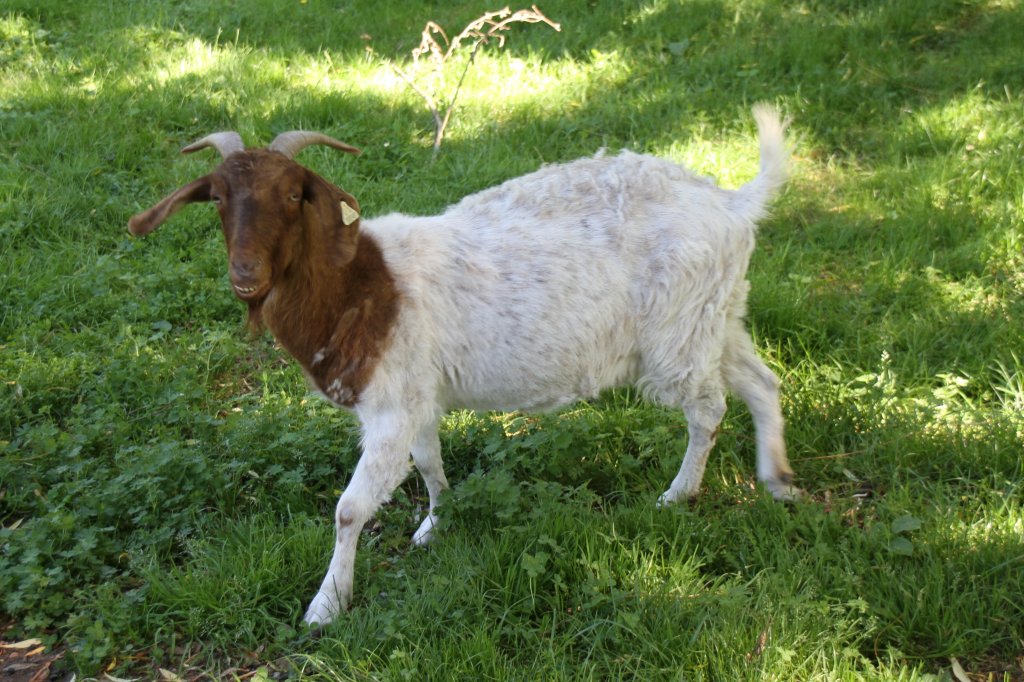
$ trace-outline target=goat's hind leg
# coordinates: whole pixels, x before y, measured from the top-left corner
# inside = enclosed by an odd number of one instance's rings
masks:
[[[784,422],[779,400],[779,378],[760,360],[747,331],[739,327],[730,335],[723,357],[723,375],[729,389],[734,392],[746,403],[754,421],[756,436],[758,478],[777,500],[792,500],[801,496],[802,491],[793,485],[793,471],[787,458],[784,437]]]
[[[429,511],[412,537],[413,545],[422,546],[430,542],[433,538],[433,530],[437,522],[437,517],[435,511],[440,494],[449,487],[444,473],[436,424],[432,424],[419,432],[412,448],[412,456],[416,467],[425,482],[429,497]]]
[[[668,489],[659,499],[659,505],[664,505],[695,497],[699,492],[705,470],[708,457],[714,445],[720,423],[724,415],[726,406],[724,391],[717,382],[709,381],[704,384],[695,396],[685,398],[682,402],[682,407],[686,416],[689,437],[684,457],[679,471]]]

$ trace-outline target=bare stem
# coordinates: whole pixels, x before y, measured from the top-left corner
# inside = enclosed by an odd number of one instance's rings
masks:
[[[429,20],[421,33],[421,42],[411,53],[413,64],[418,65],[422,56],[431,66],[427,87],[421,87],[410,73],[393,63],[389,62],[394,70],[411,89],[423,99],[434,120],[435,129],[432,158],[436,158],[467,74],[481,45],[488,43],[491,38],[496,39],[499,48],[504,47],[504,33],[512,23],[545,23],[557,31],[561,30],[560,24],[553,22],[534,5],[530,9],[519,10],[513,13],[508,6],[496,11],[486,12],[470,23],[450,41],[440,24]],[[439,107],[437,92],[444,84],[444,69],[450,57],[468,40],[473,40],[471,51],[450,99],[444,106],[444,115]],[[442,47],[435,36],[440,36],[447,47]]]
[[[433,150],[433,158],[437,158],[444,133],[455,107],[456,102],[463,83],[471,65],[472,65],[482,40],[478,40],[474,45],[454,92],[447,106],[443,120],[440,124],[436,126]]]

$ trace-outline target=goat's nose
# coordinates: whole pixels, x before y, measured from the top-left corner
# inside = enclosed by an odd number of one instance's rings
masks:
[[[234,278],[243,279],[247,279],[251,278],[259,271],[263,264],[263,259],[253,259],[251,260],[236,260],[231,263],[231,274]]]

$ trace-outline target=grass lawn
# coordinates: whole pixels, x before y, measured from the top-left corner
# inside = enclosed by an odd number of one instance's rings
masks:
[[[476,3],[316,0],[75,0],[6,0],[0,8],[0,641],[38,640],[61,658],[52,664],[84,677],[351,680],[1024,680],[1024,8],[1019,0],[545,0],[540,8],[562,27],[514,25],[504,49],[484,48],[468,72],[439,156],[431,162],[431,114],[384,60],[406,61],[428,19],[454,32],[492,6]],[[428,550],[408,544],[427,495],[412,476],[364,534],[357,559],[355,607],[316,639],[300,623],[332,550],[332,508],[359,454],[353,418],[308,395],[300,371],[268,337],[252,338],[228,286],[222,237],[210,206],[189,207],[148,240],[128,237],[127,217],[214,166],[213,152],[179,158],[180,147],[215,130],[236,129],[252,145],[293,127],[319,130],[363,148],[361,158],[313,147],[299,160],[358,197],[366,213],[434,213],[466,194],[553,162],[624,147],[674,158],[735,188],[756,174],[757,152],[750,107],[771,101],[793,118],[794,176],[763,226],[751,268],[750,325],[762,354],[781,377],[790,456],[807,500],[780,506],[755,487],[752,423],[739,401],[732,401],[698,501],[667,510],[654,505],[678,467],[687,436],[681,413],[646,404],[624,389],[553,415],[454,413],[442,425],[443,453],[452,487],[443,510],[443,533]]]

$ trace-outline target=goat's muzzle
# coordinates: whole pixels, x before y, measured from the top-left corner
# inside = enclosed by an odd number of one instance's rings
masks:
[[[248,260],[235,259],[230,262],[229,275],[235,295],[244,301],[254,301],[265,297],[270,288],[270,271],[262,259]]]

